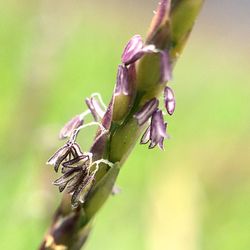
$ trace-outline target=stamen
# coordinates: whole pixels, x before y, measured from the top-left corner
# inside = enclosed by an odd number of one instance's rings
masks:
[[[96,92],[92,94],[91,97],[95,97],[95,96],[99,99],[100,103],[106,111],[107,107],[104,102],[102,98],[100,93]]]
[[[84,152],[84,155],[88,156],[89,160],[89,165],[92,165],[93,153],[89,152]]]
[[[74,130],[69,141],[71,142],[75,142],[75,141],[80,130],[85,128],[88,127],[95,126],[95,125],[99,126],[102,131],[102,132],[106,132],[107,130],[105,128],[101,123],[97,122],[92,122],[85,124]]]
[[[99,166],[102,162],[103,163],[107,165],[111,168],[112,168],[114,164],[106,159],[102,159],[94,161],[91,165],[90,163],[89,170],[94,166],[95,166],[95,169],[91,171],[91,175],[95,176],[96,172],[99,170]]]
[[[103,163],[109,166],[109,167],[113,167],[114,165],[114,164],[106,159],[102,159],[94,161],[92,165],[96,164],[99,165],[101,163]]]
[[[91,111],[89,109],[84,112],[80,114],[80,116],[82,119],[88,115],[89,114],[91,114]]]

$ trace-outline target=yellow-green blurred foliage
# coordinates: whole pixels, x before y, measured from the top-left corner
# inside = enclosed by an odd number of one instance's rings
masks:
[[[187,46],[174,71],[174,79],[170,84],[176,94],[177,106],[175,114],[168,120],[171,139],[165,143],[165,151],[149,150],[144,146],[137,146],[124,166],[117,182],[122,190],[120,195],[110,198],[95,220],[93,231],[87,245],[87,250],[250,250],[250,151],[249,75],[250,37],[249,32],[250,20],[247,10],[250,6],[249,1],[225,1],[207,1],[199,18]],[[55,176],[51,167],[44,165],[47,159],[61,143],[57,139],[57,133],[62,125],[74,115],[84,110],[84,98],[94,92],[100,92],[108,103],[115,82],[116,70],[123,47],[129,38],[136,33],[145,34],[157,1],[122,1],[34,0],[11,0],[0,2],[0,143],[1,184],[0,189],[0,249],[15,249],[21,250],[36,249],[61,198],[56,188],[51,184]],[[82,133],[80,140],[86,151],[91,142],[91,129]]]

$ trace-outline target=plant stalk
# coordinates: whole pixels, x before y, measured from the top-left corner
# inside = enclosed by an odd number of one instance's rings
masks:
[[[105,202],[111,193],[121,167],[132,150],[142,133],[144,126],[139,126],[134,118],[134,114],[149,100],[154,97],[158,97],[163,90],[164,86],[159,84],[160,64],[159,56],[152,54],[146,55],[136,63],[136,93],[131,107],[125,115],[124,119],[121,123],[111,120],[109,133],[104,139],[105,150],[100,153],[99,147],[95,145],[91,149],[95,159],[99,159],[104,156],[110,161],[116,164],[110,169],[103,163],[97,177],[96,183],[87,196],[85,203],[80,208],[72,209],[70,201],[70,195],[64,194],[62,201],[55,214],[51,225],[39,249],[42,250],[79,250],[83,246],[87,239],[91,230],[91,226],[95,215]],[[200,11],[203,0],[174,0],[170,1],[162,0],[160,4],[166,4],[166,9],[160,9],[163,14],[159,17],[159,10],[153,19],[146,40],[146,44],[153,44],[160,49],[168,49],[170,56],[171,66],[174,66],[181,53],[193,27],[195,21]],[[114,110],[119,110],[119,105],[124,105],[124,101],[114,103]],[[168,13],[167,8],[170,8]]]

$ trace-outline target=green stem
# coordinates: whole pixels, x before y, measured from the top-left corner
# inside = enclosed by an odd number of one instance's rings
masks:
[[[122,123],[118,124],[113,120],[110,132],[106,143],[107,155],[111,162],[118,162],[110,169],[104,164],[98,173],[98,180],[88,195],[85,202],[81,208],[72,210],[69,200],[69,195],[64,195],[62,202],[57,211],[51,226],[39,250],[61,250],[65,249],[70,250],[79,250],[86,240],[90,232],[92,221],[95,215],[105,202],[109,196],[113,186],[119,173],[120,168],[135,145],[144,128],[139,126],[133,116],[138,109],[148,100],[159,95],[163,91],[164,85],[159,84],[160,74],[160,59],[158,55],[151,54],[143,57],[136,65],[137,73],[136,90],[137,92],[134,99],[132,107]],[[157,48],[170,50],[171,61],[173,66],[181,53],[202,5],[203,0],[172,0],[170,15],[165,23],[161,24],[159,28],[150,39],[146,43],[154,43]]]

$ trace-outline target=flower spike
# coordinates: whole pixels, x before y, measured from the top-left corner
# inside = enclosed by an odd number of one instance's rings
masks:
[[[192,29],[195,20],[204,0],[158,0],[159,4],[144,43],[140,35],[133,36],[127,44],[122,54],[118,68],[116,84],[109,103],[106,107],[98,93],[90,96],[86,101],[88,107],[87,111],[71,119],[60,132],[60,138],[69,138],[66,144],[57,150],[55,154],[48,160],[48,164],[53,165],[56,172],[61,168],[61,176],[54,181],[54,185],[66,194],[56,212],[51,226],[40,247],[41,250],[54,249],[80,249],[87,239],[91,229],[93,218],[112,192],[121,168],[135,145],[139,135],[145,130],[141,138],[140,144],[147,144],[149,149],[157,147],[164,149],[164,139],[168,138],[167,131],[168,124],[163,119],[164,112],[160,109],[159,97],[164,91],[164,104],[169,115],[173,115],[175,108],[175,100],[173,91],[165,85],[172,79],[172,71]],[[77,143],[78,135],[82,130],[91,126],[98,126],[92,143],[88,152],[82,151]],[[92,120],[88,122],[84,117],[90,113]],[[67,199],[71,195],[71,202]]]

